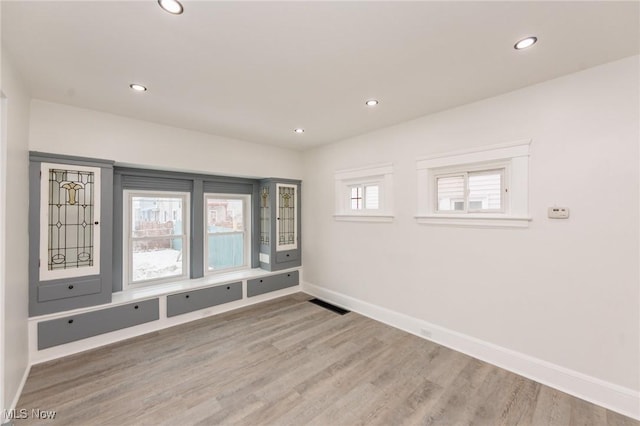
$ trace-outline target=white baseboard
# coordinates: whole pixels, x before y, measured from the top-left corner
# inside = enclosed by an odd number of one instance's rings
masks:
[[[640,421],[640,392],[618,385],[503,347],[391,310],[330,290],[302,281],[302,288],[304,292],[344,308],[434,342],[510,371],[561,391]]]
[[[31,369],[31,365],[27,365],[24,372],[23,376],[14,396],[12,402],[7,411],[3,413],[0,417],[1,423],[8,422],[12,420],[5,417],[6,412],[9,412],[13,411],[17,408],[17,404],[19,400]]]

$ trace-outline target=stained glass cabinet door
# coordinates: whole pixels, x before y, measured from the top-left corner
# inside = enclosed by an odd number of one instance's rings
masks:
[[[261,181],[260,186],[260,242],[259,257],[260,267],[270,271],[274,271],[297,267],[301,265],[301,246],[300,201],[301,182],[296,180],[269,178]]]
[[[276,206],[277,214],[276,229],[277,241],[276,250],[280,251],[297,249],[297,195],[297,185],[283,184],[276,184]]]
[[[40,204],[41,208],[40,225],[40,256],[39,279],[43,281],[100,274],[100,188],[101,168],[47,163],[41,163],[41,173]]]

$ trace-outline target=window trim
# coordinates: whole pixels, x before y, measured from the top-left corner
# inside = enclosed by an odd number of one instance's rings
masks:
[[[191,225],[190,221],[191,215],[191,193],[182,191],[147,190],[123,189],[123,256],[122,260],[123,278],[123,290],[133,289],[165,283],[186,280],[190,278],[190,261]],[[144,196],[149,197],[154,196],[170,198],[181,198],[183,202],[183,235],[182,274],[133,282],[133,261],[132,246],[133,238],[131,235],[132,217],[131,212],[131,201],[134,196]]]
[[[531,140],[521,140],[508,143],[438,154],[418,159],[416,163],[418,194],[418,212],[415,217],[418,224],[487,227],[528,227],[531,220],[528,209],[529,161]],[[470,211],[459,213],[437,211],[436,177],[449,173],[471,172],[483,170],[493,170],[504,167],[504,188],[508,189],[502,212]]]
[[[385,163],[376,165],[337,171],[334,173],[335,185],[335,210],[334,219],[345,221],[358,221],[389,222],[393,221],[393,163]],[[366,204],[365,193],[365,186],[378,186],[379,202],[377,209],[369,209],[365,208]],[[363,190],[363,209],[351,209],[351,188],[355,186],[362,186]]]
[[[252,239],[252,194],[212,193],[204,192],[203,197],[204,220],[203,227],[204,234],[203,255],[203,271],[205,276],[221,274],[242,270],[251,269]],[[244,264],[239,267],[216,270],[210,270],[208,264],[208,258],[209,254],[208,245],[208,238],[210,234],[207,229],[207,198],[230,199],[238,199],[244,201],[243,211],[244,229],[243,233],[244,235]],[[231,233],[238,233],[236,232],[228,232]]]

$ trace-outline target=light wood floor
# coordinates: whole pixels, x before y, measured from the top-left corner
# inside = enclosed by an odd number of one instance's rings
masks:
[[[307,302],[308,295],[298,294],[153,333],[33,367],[17,408],[57,410],[56,420],[40,420],[40,424],[107,425],[203,425],[226,424],[253,425],[467,425],[640,425],[633,420],[436,344],[353,313],[341,316]],[[38,424],[34,419],[16,421],[17,425]]]

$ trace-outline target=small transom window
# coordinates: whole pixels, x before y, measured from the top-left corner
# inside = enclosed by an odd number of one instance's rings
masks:
[[[337,171],[335,175],[335,198],[336,213],[334,217],[338,220],[390,221],[393,219],[393,181],[392,177],[393,171],[392,164],[383,164],[369,167]]]

